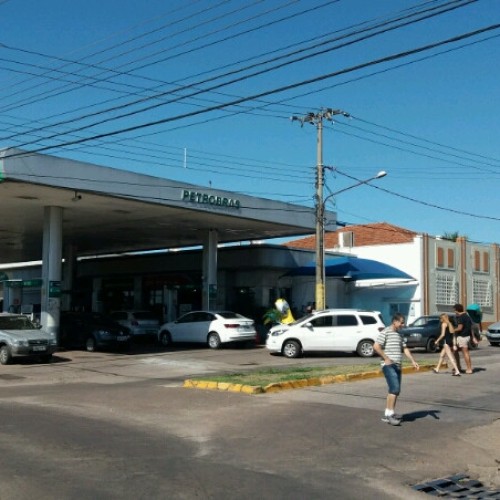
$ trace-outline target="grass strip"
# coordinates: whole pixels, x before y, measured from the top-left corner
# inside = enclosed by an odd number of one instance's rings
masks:
[[[224,374],[208,374],[198,379],[191,379],[195,381],[200,380],[218,382],[232,384],[239,384],[251,386],[260,386],[264,387],[271,384],[300,380],[318,377],[355,374],[370,371],[375,371],[380,369],[380,362],[374,362],[372,363],[357,365],[341,365],[322,367],[312,367],[296,366],[281,368],[270,368],[245,372]],[[420,366],[434,366],[435,363],[425,363]],[[411,366],[410,363],[404,362],[402,366]]]

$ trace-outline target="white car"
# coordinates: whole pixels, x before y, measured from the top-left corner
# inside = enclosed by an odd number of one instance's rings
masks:
[[[373,345],[378,335],[385,327],[380,312],[354,309],[328,309],[307,315],[288,325],[281,324],[270,328],[266,343],[267,349],[273,353],[280,353],[289,358],[296,358],[305,352],[324,351],[331,351],[354,352],[363,357],[370,357],[374,355]]]
[[[158,339],[161,345],[165,347],[177,342],[196,343],[205,343],[211,348],[216,349],[220,347],[222,343],[255,341],[257,333],[255,327],[254,321],[237,313],[228,311],[192,311],[181,316],[176,321],[163,324],[160,328],[158,335]]]
[[[156,337],[160,324],[158,317],[153,312],[142,310],[134,310],[128,311],[115,311],[110,314],[111,319],[128,328],[131,332],[133,336],[152,336]]]
[[[496,346],[500,345],[500,322],[498,322],[491,324],[488,328],[486,334],[486,336],[491,346]]]

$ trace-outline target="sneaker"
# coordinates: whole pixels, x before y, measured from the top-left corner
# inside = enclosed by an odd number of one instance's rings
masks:
[[[392,418],[396,419],[401,421],[403,416],[395,413],[392,415]],[[389,416],[385,415],[381,418],[382,423],[383,422],[388,423],[389,421]]]
[[[400,426],[401,424],[401,419],[396,418],[396,415],[392,415],[392,416],[385,417],[387,418],[387,423],[394,426]]]

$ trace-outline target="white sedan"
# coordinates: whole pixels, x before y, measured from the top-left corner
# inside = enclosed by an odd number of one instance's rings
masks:
[[[237,342],[247,342],[256,340],[256,333],[254,321],[237,313],[228,311],[192,311],[181,316],[176,321],[163,324],[158,333],[158,339],[161,345],[165,347],[175,342],[198,343],[205,343],[211,348],[216,349],[220,347],[222,343]]]

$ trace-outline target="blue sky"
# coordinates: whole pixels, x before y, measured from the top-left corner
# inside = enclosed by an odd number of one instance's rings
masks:
[[[500,90],[499,39],[500,6],[497,0],[374,1],[370,0],[307,1],[179,0],[138,2],[129,0],[0,0],[2,23],[0,74],[0,144],[201,185],[306,205],[314,206],[316,162],[316,128],[289,119],[326,108],[340,109],[352,115],[323,122],[323,161],[325,169],[325,197],[385,169],[387,177],[331,197],[327,207],[338,212],[339,221],[355,224],[383,221],[435,236],[456,231],[474,241],[500,243],[500,157],[499,124]]]

